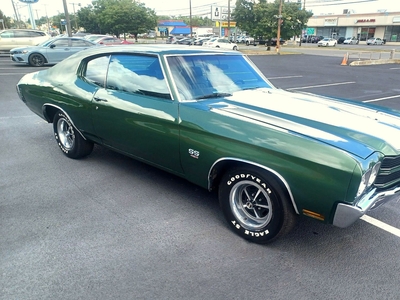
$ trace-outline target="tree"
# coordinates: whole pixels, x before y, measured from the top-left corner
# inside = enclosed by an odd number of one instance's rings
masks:
[[[287,39],[293,36],[301,34],[301,31],[304,25],[312,15],[310,11],[301,10],[298,3],[288,2],[282,2],[282,13],[280,19],[279,16],[279,12],[280,0],[276,0],[272,3],[268,3],[264,0],[260,0],[259,3],[255,3],[251,0],[237,0],[235,10],[232,15],[232,18],[237,22],[237,26],[251,35],[255,37],[261,37],[265,40],[269,40],[277,37],[278,23],[278,18],[280,21],[281,38]]]
[[[104,31],[118,36],[123,33],[130,33],[134,35],[137,40],[137,34],[154,30],[157,24],[157,17],[155,11],[149,8],[145,7],[143,3],[133,2],[130,0],[99,0],[91,2],[94,4],[95,13],[102,27],[102,31]]]
[[[2,27],[4,23],[4,27],[7,28],[11,28],[12,26],[12,21],[10,17],[5,16],[1,10],[0,11],[0,19],[3,19],[3,24],[1,25],[0,26],[0,30],[1,30],[4,28]]]

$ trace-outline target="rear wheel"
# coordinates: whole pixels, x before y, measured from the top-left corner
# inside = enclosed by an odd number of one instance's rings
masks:
[[[237,46],[235,46],[234,45],[233,50],[237,50]]]
[[[28,61],[29,61],[29,65],[37,67],[40,67],[44,65],[45,63],[45,59],[43,55],[36,53],[30,55]]]
[[[72,123],[69,119],[62,111],[58,111],[55,115],[53,121],[53,125],[54,133],[58,146],[67,157],[76,159],[81,158],[88,155],[92,152],[94,144],[84,139],[80,134],[75,128]]]
[[[227,172],[223,177],[219,187],[219,202],[225,217],[231,229],[237,234],[243,238],[252,242],[263,244],[267,243],[285,234],[291,230],[295,223],[296,216],[294,210],[289,204],[289,200],[285,193],[273,177],[263,172],[256,168],[250,166],[243,168],[233,169]]]

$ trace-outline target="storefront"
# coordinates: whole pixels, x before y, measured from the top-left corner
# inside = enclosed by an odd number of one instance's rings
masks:
[[[384,39],[388,42],[400,42],[400,12],[396,13],[384,13],[364,14],[351,14],[347,13],[342,15],[328,15],[314,16],[308,20],[307,28],[307,32],[314,32],[314,35],[336,38],[343,37],[355,37],[361,41],[365,41],[372,37],[378,37]]]

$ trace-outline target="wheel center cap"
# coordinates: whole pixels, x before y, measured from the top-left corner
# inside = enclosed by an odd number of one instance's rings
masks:
[[[253,209],[253,204],[251,202],[247,202],[245,205],[246,208],[249,209]]]

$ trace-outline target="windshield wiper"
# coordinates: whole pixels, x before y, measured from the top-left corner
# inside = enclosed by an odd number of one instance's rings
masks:
[[[195,98],[196,100],[205,99],[216,98],[221,97],[225,97],[232,96],[232,94],[228,93],[222,93],[217,92],[213,93],[205,95],[199,96]]]

